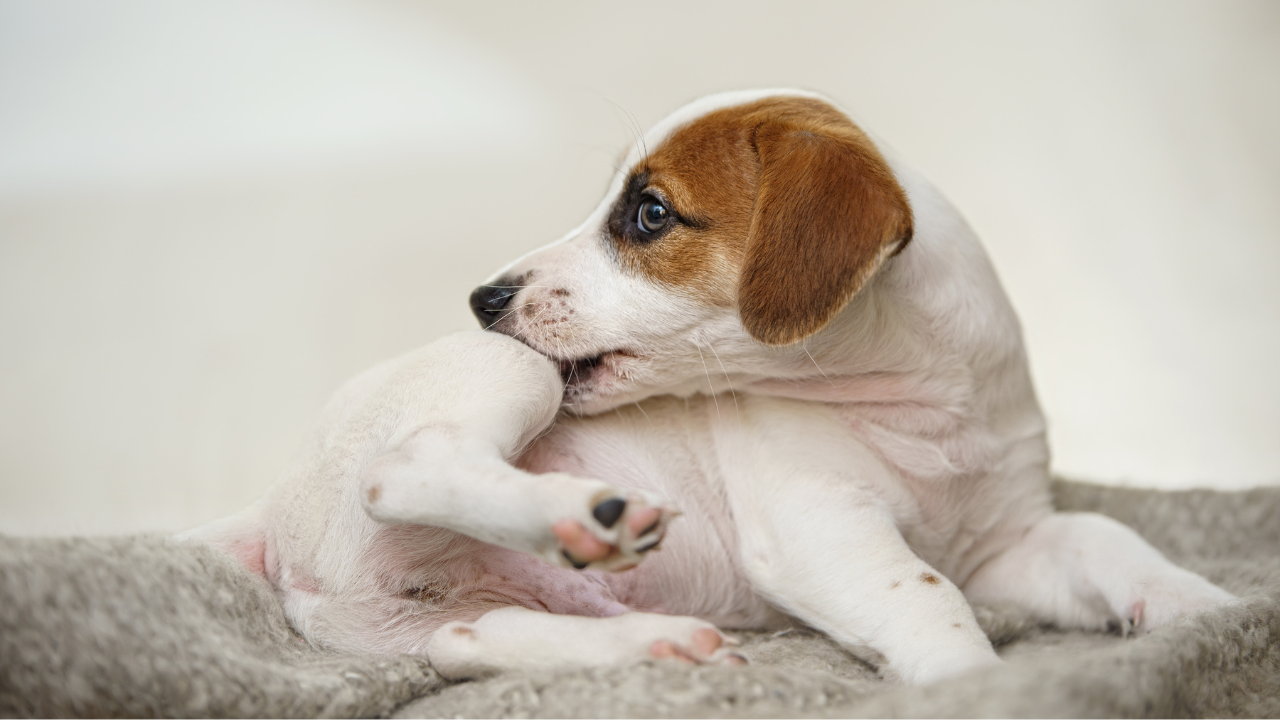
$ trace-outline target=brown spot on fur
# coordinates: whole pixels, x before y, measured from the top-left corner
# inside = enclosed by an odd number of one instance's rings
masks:
[[[368,489],[366,494],[368,503],[372,504],[377,502],[381,494],[381,489],[380,485],[373,485]]]
[[[962,625],[958,623],[956,623],[951,626],[954,628],[962,628]]]
[[[941,580],[935,575],[926,572],[921,574],[920,579],[924,583],[932,585],[936,585],[941,583]]]
[[[429,583],[421,586],[414,587],[404,591],[402,595],[407,598],[419,602],[434,604],[439,604],[449,597],[449,589],[446,585],[435,583]]]
[[[895,581],[891,584],[890,589],[894,589],[898,588],[901,584],[901,582],[899,581]]]
[[[642,187],[625,189],[610,224],[619,258],[628,268],[712,304],[738,308],[746,329],[758,340],[775,346],[796,342],[822,329],[865,283],[891,251],[900,250],[912,235],[912,214],[904,192],[872,142],[848,118],[826,102],[806,98],[776,97],[708,113],[679,129],[634,168],[631,177],[643,179]],[[618,229],[632,221],[638,193],[646,190],[662,197],[685,223],[677,223],[653,241],[639,242],[624,236]]]

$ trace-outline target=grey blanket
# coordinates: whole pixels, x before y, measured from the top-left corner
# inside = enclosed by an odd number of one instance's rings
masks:
[[[337,655],[313,650],[290,630],[268,586],[210,548],[158,538],[28,539],[0,537],[0,716],[642,716],[1189,716],[1280,717],[1280,488],[1235,493],[1136,491],[1062,482],[1054,488],[1059,508],[1102,511],[1134,527],[1171,558],[1245,598],[1241,604],[1185,620],[1142,637],[1058,631],[1040,626],[1011,608],[977,608],[980,620],[1008,665],[921,689],[892,685],[830,642],[805,629],[741,636],[750,667],[691,668],[666,662],[559,675],[501,677],[481,682],[447,683],[422,658]]]

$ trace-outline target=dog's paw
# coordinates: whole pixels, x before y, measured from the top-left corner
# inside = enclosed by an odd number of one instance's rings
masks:
[[[695,630],[683,645],[667,639],[656,640],[649,647],[649,655],[656,659],[671,660],[686,664],[708,665],[712,664],[735,665],[748,665],[746,658],[733,650],[737,642],[710,627]]]
[[[551,529],[559,543],[561,560],[564,565],[580,569],[589,567],[614,572],[626,570],[638,565],[647,553],[659,548],[670,522],[679,515],[678,511],[632,490],[624,497],[611,493],[603,493],[594,498],[590,513],[595,523],[586,523],[570,518],[563,518],[555,522]]]
[[[1166,573],[1134,583],[1132,589],[1133,594],[1119,610],[1120,618],[1120,631],[1126,635],[1131,632],[1146,633],[1184,617],[1218,608],[1237,600],[1236,596],[1214,585],[1198,575],[1179,569],[1177,573]]]

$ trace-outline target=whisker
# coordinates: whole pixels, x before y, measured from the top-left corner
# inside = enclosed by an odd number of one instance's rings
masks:
[[[802,343],[802,348],[811,361],[827,381],[833,388],[835,385],[816,361],[803,342]]]
[[[647,413],[640,404],[639,402],[632,402],[645,417],[652,425],[652,421],[647,414]]]
[[[723,363],[714,348],[713,344],[709,342],[708,349],[712,352],[721,368],[724,375],[734,401],[735,413],[741,423],[740,411],[736,395],[736,391],[732,384],[731,380]]]
[[[644,140],[644,136],[643,131],[638,121],[632,113],[621,105],[611,100],[606,97],[605,100],[625,114],[629,130],[634,133],[636,139],[636,143],[641,147],[643,160],[647,161],[648,155],[647,146]]]
[[[534,323],[544,314],[549,310],[551,306],[547,305],[532,318],[528,319],[525,323],[526,328]],[[528,307],[534,303],[526,303],[519,308]],[[497,319],[493,324],[497,324],[502,318]],[[492,324],[485,328],[490,330]],[[514,310],[510,311],[514,313]]]
[[[644,137],[644,132],[642,127],[635,116],[628,111],[629,114],[636,129],[638,139],[641,146],[643,160],[647,162],[648,156],[647,144]]]
[[[705,359],[698,344],[694,342],[695,347],[698,351],[701,360],[704,367],[704,372],[708,380],[709,388],[711,391],[711,396],[717,412],[717,417],[720,418],[720,413],[713,382],[710,377],[709,371],[705,362]]]
[[[485,330],[490,330],[497,324],[510,314],[529,306],[533,305],[532,301],[513,308],[508,309],[492,322],[484,327]]]

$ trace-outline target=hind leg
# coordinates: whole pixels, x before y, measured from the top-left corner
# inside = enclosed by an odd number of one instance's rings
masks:
[[[451,679],[480,678],[507,672],[556,671],[605,666],[627,665],[651,658],[669,659],[698,664],[744,664],[745,660],[730,651],[732,642],[709,623],[695,618],[636,612],[602,618],[552,614],[513,606],[491,611],[472,623],[451,622],[435,630],[426,651],[432,664],[440,674]]]
[[[1236,598],[1193,572],[1175,566],[1133,530],[1111,518],[1091,513],[1054,513],[1031,528],[1021,540],[985,564],[965,584],[963,591],[971,603],[1011,602],[1026,607],[1041,618],[1067,628],[1103,629],[1117,623],[1125,631],[1147,632],[1186,615],[1219,607]]]
[[[383,523],[409,523],[446,528],[489,543],[539,556],[555,565],[618,571],[634,566],[662,542],[667,526],[679,513],[652,493],[615,487],[604,482],[560,473],[531,474],[511,466],[490,447],[452,427],[427,426],[416,431],[398,446],[387,451],[367,466],[361,481],[360,498],[368,515]]]

